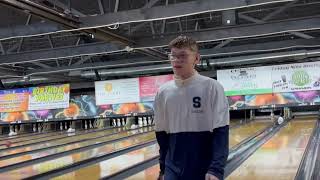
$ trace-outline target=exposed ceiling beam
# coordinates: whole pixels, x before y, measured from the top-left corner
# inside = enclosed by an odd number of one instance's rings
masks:
[[[93,56],[81,56],[81,60],[78,61],[73,64],[74,65],[80,65],[84,63],[84,62],[88,60]]]
[[[281,50],[286,51],[284,50],[290,51],[294,49],[303,49],[307,47],[320,47],[320,39],[304,40],[306,39],[299,39],[295,40],[290,40],[275,42],[260,43],[254,44],[227,47],[216,49],[217,48],[199,50],[202,58],[215,57],[232,56],[238,56],[247,54],[252,53],[257,53],[261,54]],[[30,74],[49,74],[53,72],[64,72],[80,70],[93,69],[115,68],[133,66],[131,65],[139,66],[137,65],[143,66],[157,62],[161,62],[166,63],[166,61],[156,61],[152,59],[148,58],[132,58],[130,59],[126,59],[108,62],[100,63],[95,63],[89,66],[87,65],[74,65],[55,68],[44,69],[30,70],[25,73]]]
[[[126,49],[119,46],[106,43],[95,43],[93,44],[81,45],[77,46],[58,48],[47,50],[43,50],[13,54],[9,54],[0,56],[0,64],[5,64],[22,63],[29,62],[42,61],[61,58],[82,56],[89,55],[106,54],[116,52],[125,51]],[[314,45],[319,45],[320,40],[315,38],[316,39],[304,40],[290,40],[277,42],[253,44],[251,45],[244,45],[232,47],[226,47],[217,49],[213,51],[210,50],[212,54],[226,53],[230,53],[240,51],[246,51],[250,50],[255,51],[266,50],[274,48],[282,48],[295,46]],[[229,32],[240,33],[236,28]],[[217,34],[215,30],[206,33],[211,34]],[[84,57],[85,60],[75,64],[76,65],[83,63],[87,59]],[[200,39],[201,36],[195,36],[196,39]],[[228,31],[227,29],[222,32]]]
[[[144,8],[150,8],[156,4],[156,3],[160,1],[158,0],[151,0],[142,7]]]
[[[262,63],[273,62],[284,61],[289,59],[296,61],[307,58],[320,57],[320,49],[315,50],[309,50],[311,51],[302,50],[287,52],[269,53],[257,55],[253,55],[234,57],[228,58],[210,59],[209,64],[213,66],[237,65],[254,64],[264,62]],[[112,76],[129,75],[142,74],[146,74],[172,71],[171,64],[161,64],[159,65],[154,65],[142,66],[127,68],[121,68],[102,70],[99,71],[100,76],[108,76],[108,77]],[[92,71],[85,71],[81,73],[81,77],[94,77],[95,73]]]
[[[46,7],[31,1],[27,1],[7,0],[2,0],[4,1],[0,1],[0,4],[2,4],[12,8],[19,9],[23,11],[27,10],[28,11],[34,15],[51,21],[57,23],[66,27],[65,31],[70,31],[79,30],[80,25],[80,21],[78,21],[78,19],[74,17],[70,17],[65,14],[63,14]],[[95,38],[100,39],[106,41],[114,41],[121,44],[125,45],[133,43],[132,41],[124,37],[118,35],[106,30],[102,29],[82,29],[80,30],[84,32],[94,34]],[[4,39],[14,38],[14,36],[8,36]],[[30,35],[34,37],[35,34]],[[52,30],[51,33],[53,33]]]
[[[51,67],[45,64],[38,62],[30,62],[33,64],[43,68],[51,68]]]
[[[67,6],[58,0],[45,0],[53,4],[54,5],[59,7],[65,10],[69,9]],[[73,8],[71,8],[71,13],[80,17],[82,17],[86,16],[86,15],[77,10]]]
[[[302,49],[310,47],[320,47],[320,38],[314,38],[316,39],[305,40],[307,39],[302,39],[284,40],[275,42],[275,41],[260,43],[256,43],[244,45],[234,46],[219,48],[204,49],[200,50],[200,55],[201,53],[202,57],[207,56],[215,57],[216,56],[229,56],[243,54],[255,53],[257,54],[266,52],[291,50],[294,49]]]
[[[49,8],[43,6],[32,1],[28,1],[22,0],[24,1],[12,0],[1,0],[0,4],[22,10],[23,11],[27,11],[31,13],[36,16],[55,22],[60,22],[58,23],[71,28],[76,28],[79,23],[79,21],[75,18],[69,17],[66,15],[58,12]]]
[[[295,1],[290,2],[283,6],[271,13],[266,16],[261,20],[266,21],[267,21],[271,19],[275,16],[281,13],[295,4],[298,0],[293,0]]]
[[[4,67],[0,67],[0,79],[3,79],[5,77],[19,77],[23,76],[24,73],[21,71],[10,70],[10,69]]]
[[[146,74],[164,72],[168,72],[172,71],[171,65],[167,64],[157,64],[159,65],[142,66],[125,68],[121,68],[105,70],[100,70],[98,71],[100,76],[104,77],[107,76],[114,76],[127,75],[142,74]],[[81,77],[83,77],[90,78],[95,77],[95,72],[93,71],[85,71],[81,73]]]
[[[105,14],[104,7],[101,0],[97,0],[100,12],[101,16],[103,14]]]
[[[22,1],[22,2],[15,0],[3,0],[5,1],[0,1],[0,3],[1,3],[10,7],[16,8],[24,11],[27,10],[31,13],[35,15],[52,21],[63,25],[72,30],[77,29],[80,27],[80,23],[77,18],[71,17],[66,16],[68,15],[62,14],[60,13],[36,3],[31,1]],[[131,40],[127,38],[101,28],[96,28],[98,29],[82,29],[81,31],[89,33],[91,33],[98,39],[109,42],[112,42],[123,45],[130,45],[136,43]],[[151,54],[147,51],[146,51],[142,49],[139,51],[149,55],[152,57],[160,58],[161,59],[164,55],[165,54],[160,54],[160,56],[155,56],[153,52]]]
[[[284,52],[280,52],[272,53],[274,52],[269,53],[254,55],[242,56],[226,58],[219,58],[209,59],[210,65],[216,66],[220,66],[233,65],[231,66],[240,65],[260,63],[267,63],[271,61],[278,60],[289,60],[288,57],[292,60],[299,60],[307,58],[320,57],[320,49],[317,49],[313,50],[301,50]]]
[[[206,42],[223,40],[230,39],[238,39],[242,38],[263,36],[276,34],[288,32],[292,32],[310,30],[320,29],[320,16],[309,18],[293,19],[284,21],[264,23],[262,24],[254,24],[215,29],[211,29],[200,31],[185,32],[184,34],[194,37],[198,42]],[[136,47],[141,47],[141,46],[145,48],[150,47],[162,47],[166,46],[172,39],[176,38],[177,34],[167,34],[165,37],[159,36],[156,38],[144,37],[146,38],[140,38],[135,41],[140,45]]]
[[[265,21],[263,20],[258,19],[245,15],[241,14],[237,15],[240,16],[238,17],[246,20],[249,21],[256,23],[265,23]],[[290,34],[306,39],[310,39],[315,37],[299,32],[289,32]]]
[[[219,11],[230,9],[235,9],[260,5],[267,4],[283,2],[289,2],[293,0],[252,0],[248,1],[230,0],[227,1],[223,0],[200,0],[194,1],[172,4],[167,6],[158,6],[150,8],[145,8],[125,11],[121,11],[116,13],[108,13],[103,15],[93,16],[88,16],[79,19],[83,23],[80,27],[100,27],[115,24],[123,24],[133,22],[137,22],[157,20],[164,19],[174,18],[192,15],[208,12]]]
[[[5,55],[6,54],[6,50],[5,52],[2,42],[0,40],[0,50],[2,55]]]
[[[52,32],[57,31],[64,29],[63,26],[61,26],[56,24],[45,22],[47,23],[36,23],[29,25],[24,25],[7,28],[0,28],[0,40],[4,40],[9,39],[13,37],[17,38],[19,37],[23,37],[36,35],[49,34]]]
[[[26,74],[38,75],[43,74],[57,73],[73,71],[79,70],[98,69],[109,68],[122,67],[126,67],[135,65],[139,65],[142,66],[147,64],[162,63],[167,62],[162,60],[158,61],[146,57],[144,58],[136,58],[126,59],[114,61],[99,63],[90,64],[90,66],[87,65],[89,64],[75,65],[60,67],[58,67],[46,69],[42,69],[32,70],[27,71]]]
[[[46,50],[33,51],[29,52],[25,52],[13,54],[9,54],[0,56],[0,65],[2,64],[6,64],[21,63],[38,61],[42,60],[46,60],[62,58],[79,56],[84,55],[98,54],[105,53],[109,53],[123,51],[125,49],[119,46],[108,43],[94,43],[96,44],[82,45],[69,47],[65,47]]]

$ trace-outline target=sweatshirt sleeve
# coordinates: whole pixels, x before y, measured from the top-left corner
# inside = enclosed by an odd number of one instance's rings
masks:
[[[213,149],[212,154],[212,158],[208,171],[208,173],[214,175],[221,180],[223,179],[224,173],[224,168],[225,168],[229,152],[229,125],[221,127],[220,127],[213,130],[212,135],[212,143]]]
[[[159,158],[160,170],[160,174],[164,174],[165,167],[165,163],[166,155],[168,150],[169,142],[169,136],[167,133],[167,123],[165,118],[164,117],[164,113],[162,101],[160,98],[159,92],[155,97],[154,106],[154,116],[156,136],[157,141],[159,145],[159,152],[160,156]]]
[[[229,107],[227,99],[224,93],[224,89],[218,82],[213,89],[212,102],[212,108],[214,112],[213,128],[212,135],[212,158],[211,163],[208,170],[208,173],[214,175],[221,180],[223,179],[224,175],[224,168],[225,168],[229,152]]]

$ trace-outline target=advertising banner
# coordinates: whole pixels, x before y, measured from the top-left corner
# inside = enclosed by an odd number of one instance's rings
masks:
[[[0,112],[13,112],[26,111],[28,108],[28,90],[27,88],[23,88],[21,89],[3,90],[0,91]]]
[[[242,95],[253,94],[261,94],[270,93],[272,92],[271,71],[272,67],[270,66],[267,66],[263,67],[255,67],[235,69],[222,70],[218,70],[217,73],[217,79],[223,86],[224,87],[226,96]]]
[[[133,78],[131,79],[112,80],[108,81],[99,81],[95,82],[95,84],[96,105],[118,104],[123,103],[131,103],[138,102],[140,101],[139,94],[139,79],[137,78]]]
[[[140,97],[140,101],[143,102],[150,101],[154,101],[155,96],[160,86],[165,83],[171,80],[173,80],[173,75],[171,74],[169,75],[154,76],[144,77],[140,77],[139,79]]]
[[[69,84],[64,84],[62,85],[55,85],[47,86],[33,87],[29,88],[29,110],[35,110],[54,109],[65,108],[69,107],[70,91],[70,89]]]
[[[307,63],[291,64],[272,66],[272,78],[273,92],[292,92],[301,91],[320,90],[320,62],[311,62]]]

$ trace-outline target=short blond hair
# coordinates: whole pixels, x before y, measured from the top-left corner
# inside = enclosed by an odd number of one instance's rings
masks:
[[[193,38],[186,36],[178,36],[178,37],[174,39],[169,43],[169,47],[170,49],[175,48],[188,48],[193,51],[197,53],[199,48],[197,43]]]

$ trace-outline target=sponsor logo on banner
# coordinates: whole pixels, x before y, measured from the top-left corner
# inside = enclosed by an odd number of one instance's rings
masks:
[[[306,71],[302,70],[298,70],[300,71],[295,71],[292,76],[292,81],[294,85],[302,87],[300,86],[304,86],[310,83],[311,81],[309,74]]]

